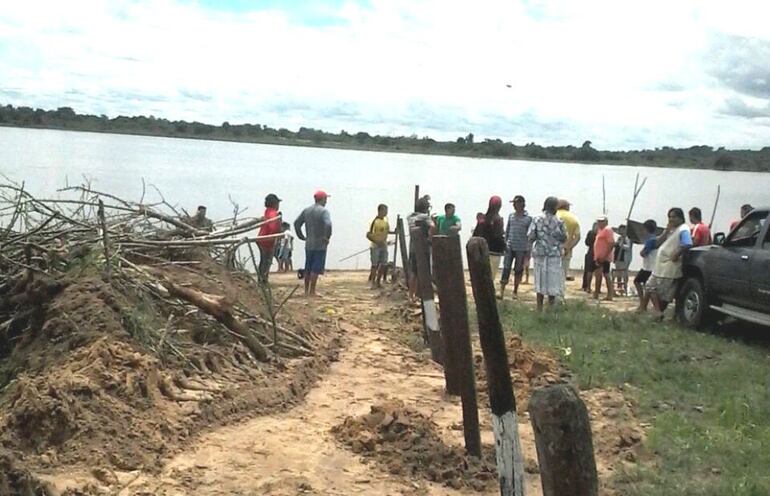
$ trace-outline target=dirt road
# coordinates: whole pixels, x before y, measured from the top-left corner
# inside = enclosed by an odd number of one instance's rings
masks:
[[[255,494],[276,495],[314,494],[464,494],[468,493],[423,480],[409,480],[391,475],[371,463],[365,461],[335,440],[330,429],[350,416],[368,413],[372,404],[396,399],[430,417],[446,444],[462,445],[460,400],[443,396],[443,374],[441,369],[421,355],[405,347],[388,336],[401,324],[393,316],[388,303],[367,289],[361,273],[334,273],[323,280],[324,298],[305,302],[323,315],[339,319],[345,345],[338,361],[298,407],[281,414],[262,417],[216,430],[202,437],[189,449],[168,460],[159,476],[142,475],[124,488],[119,494],[206,495]],[[525,453],[530,460],[535,458],[529,423],[521,423]],[[538,475],[527,474],[528,495],[540,494]],[[483,439],[487,443],[493,442],[487,419]],[[293,284],[289,278],[275,277],[276,284]],[[492,486],[485,494],[499,494]]]
[[[400,401],[403,407],[428,419],[429,435],[464,458],[461,407],[459,399],[445,396],[443,370],[429,359],[429,351],[418,352],[408,343],[420,340],[416,323],[403,320],[404,313],[413,315],[401,296],[392,296],[386,291],[370,291],[366,284],[366,272],[336,272],[328,274],[321,283],[322,299],[302,299],[293,309],[338,331],[343,342],[339,356],[300,403],[287,411],[252,418],[208,431],[194,439],[174,455],[161,460],[160,466],[131,471],[49,472],[37,474],[55,489],[80,488],[79,494],[159,495],[331,495],[368,494],[421,495],[500,494],[493,476],[469,481],[474,484],[462,486],[469,479],[464,470],[454,470],[457,483],[415,472],[415,464],[402,471],[377,462],[377,449],[368,460],[341,442],[331,431],[353,417],[367,415],[373,406]],[[591,414],[598,468],[604,494],[615,494],[607,488],[615,464],[641,436],[630,406],[618,390],[593,390],[581,392]],[[556,360],[546,350],[535,351],[513,336],[514,346],[508,353],[515,382],[524,402],[529,390],[545,377],[554,378]],[[525,459],[527,495],[541,495],[532,431],[526,413],[521,413],[519,426]],[[480,383],[480,415],[483,445],[493,446],[488,406]],[[293,287],[298,281],[290,275],[276,275],[272,280],[277,286]],[[417,455],[416,465],[441,465],[423,453]],[[425,432],[417,432],[411,439],[422,441]],[[395,451],[397,463],[401,463],[401,446]]]

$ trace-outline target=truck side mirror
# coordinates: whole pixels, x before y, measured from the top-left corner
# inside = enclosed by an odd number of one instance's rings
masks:
[[[724,245],[725,240],[726,238],[725,234],[720,232],[721,233],[716,233],[713,240],[715,245]]]

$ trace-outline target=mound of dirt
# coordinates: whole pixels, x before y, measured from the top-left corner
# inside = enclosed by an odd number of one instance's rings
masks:
[[[436,432],[434,424],[422,414],[406,407],[400,402],[394,401],[371,406],[371,413],[358,417],[349,417],[331,430],[335,436],[352,450],[372,459],[390,473],[410,478],[425,479],[458,489],[463,488],[484,491],[497,478],[493,448],[485,447],[484,454],[481,460],[467,455],[461,447],[447,446]]]
[[[288,352],[272,350],[267,362],[259,360],[221,323],[192,305],[166,295],[148,298],[147,284],[121,274],[106,282],[97,273],[64,274],[57,280],[36,279],[0,296],[0,311],[13,324],[0,331],[0,444],[24,456],[16,458],[13,473],[0,457],[0,494],[36,494],[24,491],[24,471],[61,470],[63,466],[103,466],[125,471],[158,469],[159,460],[179,447],[188,437],[242,417],[286,408],[303,397],[340,348],[336,333],[315,322],[301,306],[290,300],[281,312],[278,334]],[[265,328],[263,293],[251,282],[204,258],[195,271],[174,266],[141,268],[146,279],[159,276],[185,287],[228,298],[240,312],[237,316],[255,332],[266,348],[271,342],[272,331]],[[7,487],[23,487],[15,492],[3,491]]]
[[[526,411],[531,391],[536,388],[548,385],[565,382],[566,372],[555,357],[548,351],[536,349],[522,342],[521,336],[514,334],[508,340],[506,344],[507,353],[518,411]],[[474,355],[477,389],[481,393],[486,393],[487,388],[485,363],[482,354],[478,353]],[[476,344],[475,349],[481,349]]]

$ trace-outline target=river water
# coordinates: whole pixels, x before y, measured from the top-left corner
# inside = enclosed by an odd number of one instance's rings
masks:
[[[628,214],[637,172],[648,180],[637,201],[632,218],[640,221],[651,217],[664,224],[668,207],[679,206],[686,211],[693,206],[701,207],[707,220],[711,216],[718,184],[722,191],[713,229],[722,232],[736,218],[741,204],[770,205],[770,174],[658,168],[468,158],[297,147],[78,132],[0,127],[0,172],[18,182],[25,181],[27,189],[39,197],[55,197],[57,188],[82,183],[85,176],[91,180],[92,187],[137,202],[142,194],[142,179],[158,188],[169,202],[193,211],[198,204],[207,204],[211,219],[227,218],[233,214],[229,196],[251,215],[262,215],[265,194],[273,192],[283,199],[281,210],[291,223],[301,210],[312,203],[312,192],[321,188],[331,195],[328,203],[334,230],[327,259],[329,268],[368,268],[368,252],[340,263],[340,259],[369,246],[365,234],[380,202],[389,205],[392,226],[398,213],[404,216],[412,211],[414,185],[421,185],[421,192],[431,194],[435,210],[442,211],[444,202],[454,202],[463,221],[463,238],[468,239],[477,213],[485,211],[489,197],[496,194],[506,199],[503,214],[506,218],[512,207],[507,201],[517,194],[525,195],[530,213],[537,214],[548,195],[570,199],[585,235],[596,216],[602,213],[602,178],[605,177],[607,214],[612,225],[620,224]],[[582,242],[572,261],[572,269],[581,268],[585,248]],[[301,241],[295,245],[295,268],[305,262]],[[158,200],[157,194],[149,189],[145,201]],[[641,265],[636,247],[632,267]]]

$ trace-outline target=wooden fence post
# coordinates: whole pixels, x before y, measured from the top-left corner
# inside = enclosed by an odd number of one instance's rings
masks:
[[[411,229],[410,234],[414,243],[414,254],[417,266],[417,293],[421,301],[423,324],[423,336],[426,344],[430,347],[432,360],[443,365],[443,357],[437,310],[435,305],[430,262],[430,254],[427,235],[423,227],[418,226]]]
[[[500,322],[490,264],[488,247],[484,238],[472,237],[466,246],[469,269],[478,320],[480,342],[484,358],[488,391],[492,413],[492,425],[495,438],[496,456],[501,496],[522,496],[524,492],[524,467],[517,421],[516,404],[510,372],[503,330]]]
[[[104,277],[109,282],[111,278],[111,268],[109,244],[109,237],[106,223],[104,205],[103,201],[99,198],[98,203],[98,208],[97,213],[102,234],[103,250],[105,258]]]
[[[433,245],[434,265],[441,320],[441,331],[445,354],[444,359],[445,376],[448,394],[460,395],[462,402],[464,431],[466,452],[480,457],[481,449],[473,358],[468,321],[467,300],[460,242],[459,236],[433,236]]]
[[[410,280],[411,268],[409,265],[408,255],[403,217],[397,216],[397,226],[396,228],[399,247],[401,254],[402,263],[405,280],[405,282],[408,286]]]
[[[558,496],[566,494],[577,496],[596,496],[598,492],[598,484],[590,424],[586,407],[572,386],[561,384],[538,389],[532,395],[529,402],[530,418],[534,433],[544,496]]]
[[[461,392],[460,365],[460,354],[455,337],[459,334],[458,327],[467,327],[468,318],[465,298],[464,283],[461,271],[459,278],[456,271],[454,272],[449,269],[449,261],[456,254],[452,253],[454,246],[446,236],[433,236],[432,246],[436,287],[439,298],[440,322],[440,328],[444,354],[444,371],[447,395],[459,396]],[[457,248],[460,242],[456,242]]]
[[[396,285],[397,279],[397,258],[399,243],[398,223],[401,215],[398,215],[396,225],[394,229],[395,236],[393,252],[392,265],[393,269],[391,275],[391,282]]]

